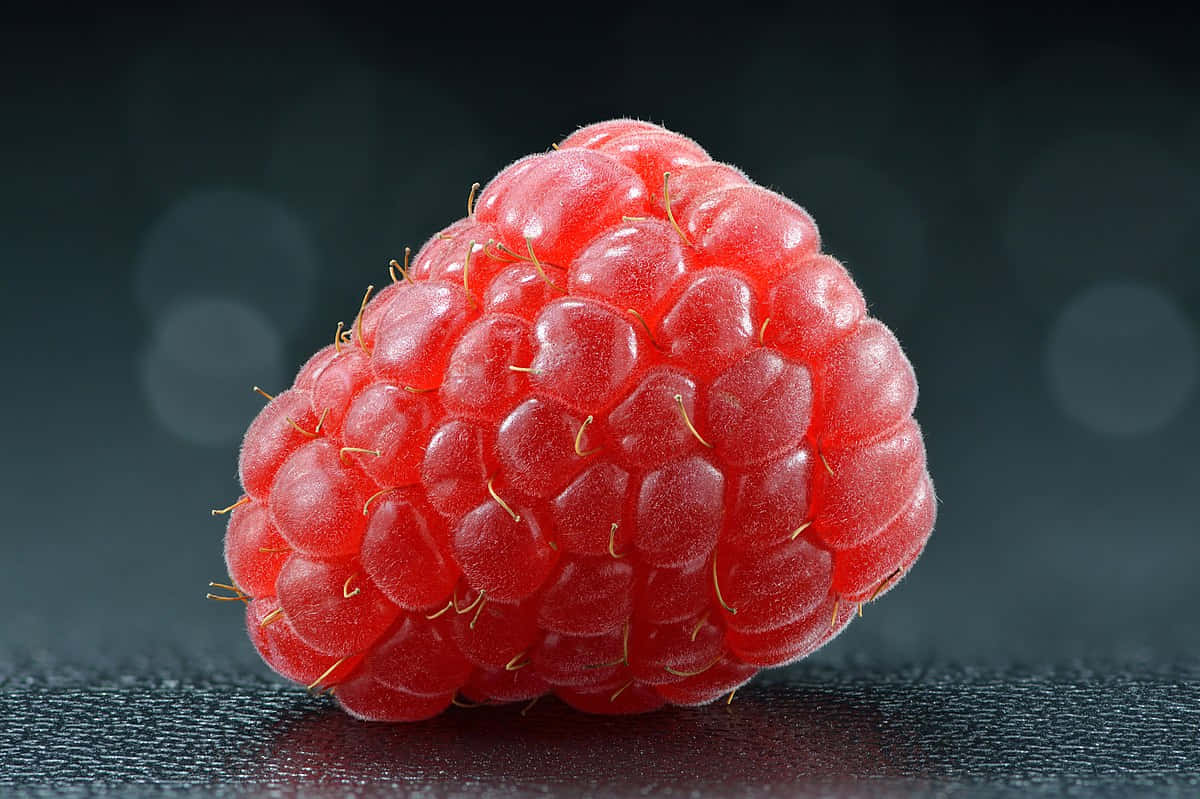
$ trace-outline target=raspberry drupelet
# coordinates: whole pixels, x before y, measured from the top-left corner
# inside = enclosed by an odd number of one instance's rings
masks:
[[[272,398],[247,431],[238,466],[245,494],[230,512],[224,551],[237,598],[245,598],[248,635],[266,662],[282,676],[332,693],[348,713],[370,720],[420,720],[456,702],[517,702],[552,693],[581,711],[636,714],[667,703],[695,705],[729,694],[759,671],[804,657],[836,636],[867,603],[893,587],[918,558],[934,525],[936,502],[914,409],[918,391],[913,370],[889,328],[868,317],[863,297],[843,266],[821,251],[815,223],[801,207],[710,158],[694,141],[649,123],[619,119],[582,128],[550,151],[512,163],[468,201],[468,215],[432,237],[408,265],[393,264],[391,284],[365,300],[353,323],[301,368],[292,387]]]

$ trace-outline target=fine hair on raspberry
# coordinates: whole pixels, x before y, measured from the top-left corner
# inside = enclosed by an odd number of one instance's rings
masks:
[[[821,250],[817,226],[802,207],[710,157],[696,142],[653,124],[624,119],[583,127],[547,151],[520,159],[468,196],[466,215],[433,235],[418,252],[380,273],[386,285],[354,299],[354,318],[300,368],[292,385],[271,396],[246,433],[238,464],[244,495],[228,509],[225,554],[230,578],[216,597],[243,601],[249,638],[266,663],[287,679],[330,693],[349,714],[368,720],[416,722],[455,704],[530,702],[547,693],[589,713],[628,714],[728,697],[761,669],[794,662],[827,643],[904,576],[921,554],[935,522],[936,500],[914,411],[918,383],[892,331],[868,315],[864,298],[844,266]]]

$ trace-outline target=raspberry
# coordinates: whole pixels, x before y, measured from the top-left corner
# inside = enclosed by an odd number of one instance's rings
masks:
[[[589,713],[640,713],[665,704],[702,704],[731,692],[757,672],[807,655],[843,630],[863,605],[893,587],[919,556],[933,527],[936,504],[914,411],[917,387],[912,370],[892,332],[867,316],[864,299],[842,265],[820,252],[817,229],[805,210],[709,157],[691,140],[644,122],[617,120],[580,129],[551,151],[518,160],[493,179],[464,217],[433,237],[359,313],[353,324],[301,368],[292,387],[271,399],[246,434],[239,465],[245,495],[232,509],[224,545],[236,599],[246,600],[249,637],[267,663],[286,678],[329,689],[350,714],[372,720],[417,720],[437,714],[459,696],[473,702],[528,701],[548,692]]]

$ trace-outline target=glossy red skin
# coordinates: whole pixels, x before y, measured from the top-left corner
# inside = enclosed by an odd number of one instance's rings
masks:
[[[285,677],[330,688],[348,713],[371,720],[418,720],[439,713],[457,694],[475,702],[525,701],[549,691],[587,713],[635,713],[673,704],[703,704],[732,691],[759,670],[804,657],[840,632],[862,604],[893,588],[920,555],[935,522],[936,502],[914,413],[917,389],[911,366],[888,328],[867,316],[865,301],[841,264],[820,252],[816,224],[798,205],[752,183],[738,169],[711,161],[696,143],[648,123],[620,120],[582,128],[551,152],[524,158],[502,171],[480,194],[472,214],[432,237],[414,258],[409,275],[378,292],[343,339],[317,353],[249,428],[239,463],[247,500],[231,514],[225,552],[233,580],[254,597],[246,620],[263,658]]]

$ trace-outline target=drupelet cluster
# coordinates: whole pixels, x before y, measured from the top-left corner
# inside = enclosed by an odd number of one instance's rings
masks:
[[[230,513],[224,549],[235,597],[246,600],[249,637],[267,663],[284,677],[331,693],[350,714],[372,720],[419,720],[456,703],[526,702],[549,692],[589,713],[636,713],[667,704],[703,704],[730,693],[758,671],[802,658],[836,636],[867,603],[894,586],[918,557],[933,527],[936,503],[914,410],[918,385],[894,334],[867,314],[863,297],[841,263],[820,252],[817,228],[804,209],[708,156],[694,141],[651,124],[620,119],[580,129],[553,149],[512,163],[468,202],[468,215],[433,236],[410,263],[392,265],[390,285],[364,300],[355,320],[299,370],[292,387],[270,399],[247,432],[238,462],[244,495]]]

